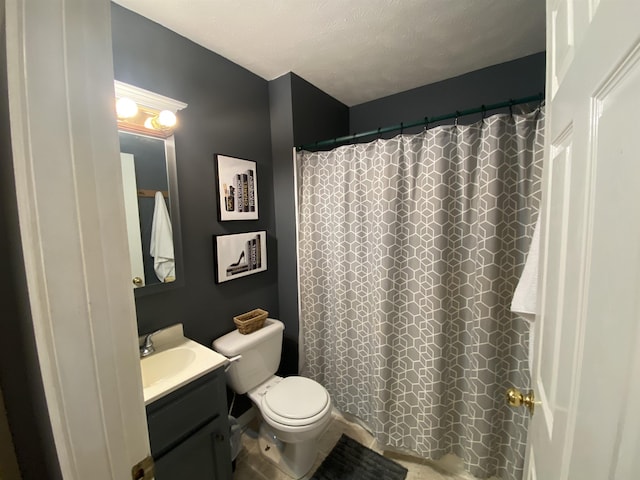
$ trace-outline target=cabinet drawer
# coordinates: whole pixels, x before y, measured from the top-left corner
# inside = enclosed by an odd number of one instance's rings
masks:
[[[189,384],[161,399],[147,406],[147,418],[151,448],[154,457],[160,456],[206,424],[223,415],[226,421],[226,390],[221,368]]]

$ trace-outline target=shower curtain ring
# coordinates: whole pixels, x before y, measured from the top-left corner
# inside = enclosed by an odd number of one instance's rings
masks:
[[[429,118],[430,117],[426,116],[424,118],[425,128],[424,126],[424,131],[427,131],[429,127]]]
[[[539,93],[538,98],[539,96],[539,103],[535,111],[535,120],[538,120],[542,108],[544,104],[544,97],[542,93]]]
[[[377,130],[377,139],[380,139],[381,137],[381,127],[378,127]]]
[[[455,114],[456,114],[455,120],[454,122],[454,126],[457,127],[458,127],[460,112],[456,110]]]
[[[537,108],[535,110],[534,120],[536,120],[537,121],[541,112],[544,102],[544,97],[542,93],[538,93],[539,101]]]
[[[510,102],[509,109],[510,115],[513,119],[513,109],[514,103],[515,103],[513,99],[509,99],[509,104]]]
[[[403,122],[401,122],[400,127],[400,134],[403,134],[404,127]]]
[[[483,124],[486,117],[486,107],[483,103],[483,105],[481,105],[482,115],[481,120]]]

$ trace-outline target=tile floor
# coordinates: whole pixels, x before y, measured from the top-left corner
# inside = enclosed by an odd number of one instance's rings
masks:
[[[446,456],[438,462],[433,462],[390,452],[383,452],[373,437],[366,430],[356,423],[351,422],[335,411],[334,417],[331,423],[319,440],[319,453],[316,464],[308,475],[302,478],[308,480],[316,469],[331,450],[343,433],[348,435],[362,444],[398,462],[408,469],[406,480],[474,480],[474,478],[463,470],[461,463],[454,455]],[[252,422],[242,435],[243,447],[236,460],[236,468],[233,480],[292,480],[262,456],[258,448],[257,435],[255,431],[256,423]]]

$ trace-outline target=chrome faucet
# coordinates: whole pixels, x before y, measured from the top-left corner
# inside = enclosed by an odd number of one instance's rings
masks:
[[[140,357],[142,358],[147,356],[155,352],[155,348],[152,341],[152,337],[156,334],[162,330],[158,330],[144,336],[144,340],[142,345],[140,347]]]

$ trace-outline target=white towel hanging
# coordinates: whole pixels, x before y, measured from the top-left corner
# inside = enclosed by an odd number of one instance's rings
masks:
[[[155,192],[155,204],[152,224],[150,252],[151,256],[154,257],[154,269],[157,277],[163,282],[171,281],[175,280],[175,267],[174,250],[171,221],[162,192]]]
[[[534,360],[535,328],[532,323],[535,319],[538,288],[538,273],[541,215],[539,215],[535,227],[524,268],[513,297],[511,305],[511,311],[520,315],[529,322],[530,328],[528,361],[530,372],[533,372]]]
[[[524,314],[528,320],[535,320],[538,288],[538,264],[539,260],[540,228],[540,215],[536,223],[525,265],[519,281],[514,293],[511,305],[511,311],[515,313]]]

